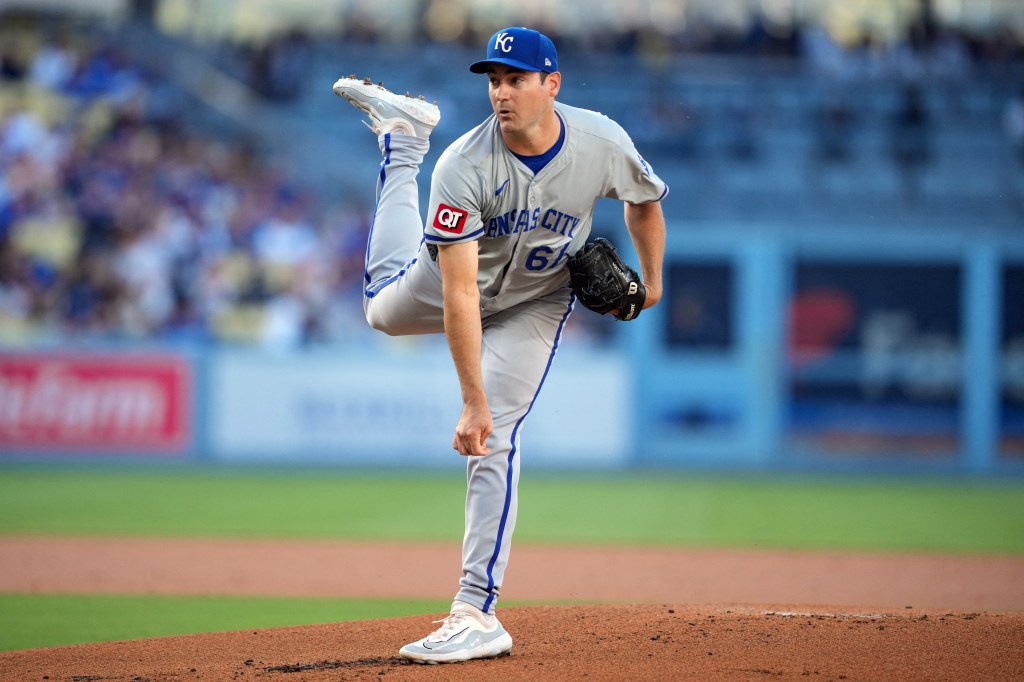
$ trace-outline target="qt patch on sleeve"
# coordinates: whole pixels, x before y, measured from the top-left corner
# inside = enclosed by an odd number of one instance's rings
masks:
[[[432,225],[437,229],[456,234],[462,234],[467,221],[468,215],[467,211],[449,206],[445,204],[441,203],[438,208]]]

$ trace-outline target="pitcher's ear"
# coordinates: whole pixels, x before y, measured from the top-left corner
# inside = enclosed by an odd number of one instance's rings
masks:
[[[561,77],[561,73],[556,71],[549,73],[545,82],[552,97],[557,96],[560,90]]]

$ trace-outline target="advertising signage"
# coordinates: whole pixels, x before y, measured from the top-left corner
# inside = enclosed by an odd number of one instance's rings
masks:
[[[95,354],[0,353],[0,452],[87,452],[101,454],[176,454],[184,452],[192,439],[192,375],[190,365],[183,359],[170,353]]]

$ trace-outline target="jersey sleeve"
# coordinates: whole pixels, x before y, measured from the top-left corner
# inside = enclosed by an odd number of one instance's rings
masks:
[[[656,175],[652,167],[640,154],[628,134],[616,124],[618,136],[617,145],[610,168],[609,186],[605,196],[633,204],[647,203],[661,200],[670,192],[667,184]]]
[[[427,217],[424,228],[424,239],[431,244],[448,244],[476,240],[484,233],[481,217],[482,178],[478,170],[457,152],[446,150],[439,159],[433,171]]]

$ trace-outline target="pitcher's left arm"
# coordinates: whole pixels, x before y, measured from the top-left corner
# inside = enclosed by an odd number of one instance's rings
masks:
[[[662,296],[663,290],[662,274],[666,235],[665,221],[660,200],[638,204],[624,203],[624,219],[640,263],[642,281],[646,289],[646,298],[643,308],[649,308],[656,304]]]

